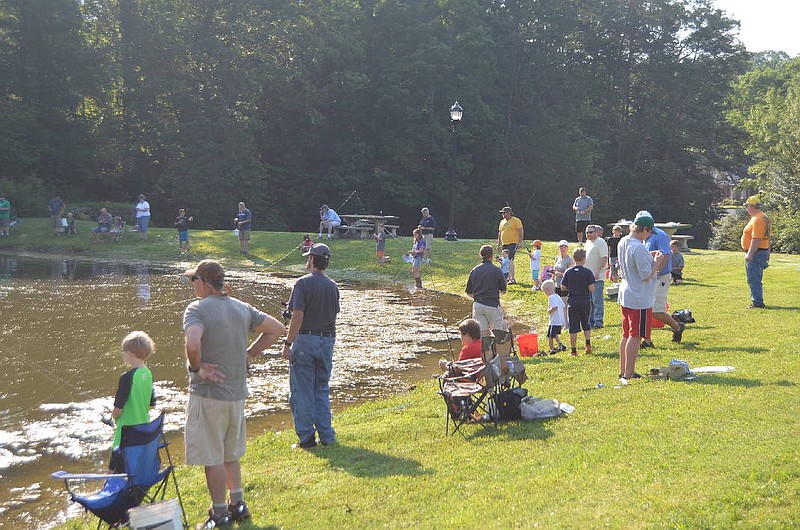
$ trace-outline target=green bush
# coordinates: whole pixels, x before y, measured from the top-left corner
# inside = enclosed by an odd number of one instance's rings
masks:
[[[748,215],[744,209],[739,208],[735,210],[725,210],[727,213],[721,218],[714,222],[712,230],[712,237],[709,243],[710,248],[716,250],[741,251],[741,237],[742,231],[748,220]]]

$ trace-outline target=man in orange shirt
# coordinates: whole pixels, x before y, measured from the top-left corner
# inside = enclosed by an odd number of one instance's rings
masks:
[[[502,252],[502,250],[509,250],[509,272],[507,280],[507,284],[515,284],[515,273],[514,260],[517,249],[523,247],[524,237],[524,232],[523,225],[520,219],[514,216],[511,207],[507,206],[502,208],[499,212],[503,214],[503,219],[499,222],[497,243],[498,245],[498,252]]]
[[[763,272],[769,265],[771,225],[769,217],[762,211],[759,197],[755,195],[749,197],[743,204],[751,218],[743,230],[741,241],[742,249],[746,252],[745,263],[747,282],[750,290],[752,304],[747,308],[765,308],[763,297]]]

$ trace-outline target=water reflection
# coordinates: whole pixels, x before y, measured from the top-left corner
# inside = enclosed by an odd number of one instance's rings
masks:
[[[187,398],[181,322],[183,310],[194,296],[192,286],[176,270],[109,262],[87,262],[69,259],[53,260],[0,256],[0,358],[7,372],[7,382],[0,391],[4,421],[0,430],[0,495],[11,500],[0,504],[0,514],[31,523],[28,527],[45,527],[44,521],[52,521],[68,504],[60,486],[47,478],[52,471],[64,467],[80,471],[103,470],[113,430],[99,421],[111,406],[118,377],[126,369],[119,354],[119,342],[130,330],[143,329],[156,341],[157,353],[147,361],[154,374],[159,409],[167,412],[167,431],[179,432]],[[362,399],[382,396],[408,382],[409,370],[420,369],[423,358],[430,367],[447,340],[446,322],[455,322],[463,316],[465,303],[433,294],[342,285],[340,314],[331,385],[332,397],[339,406]],[[246,413],[251,419],[288,411],[288,370],[277,345],[257,364],[250,379]],[[295,279],[255,273],[230,273],[236,296],[278,318]]]

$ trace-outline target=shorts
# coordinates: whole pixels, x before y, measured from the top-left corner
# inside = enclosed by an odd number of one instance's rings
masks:
[[[150,221],[150,216],[148,215],[146,216],[138,217],[137,220],[138,231],[141,232],[147,232],[148,230],[149,225]]]
[[[92,227],[91,232],[95,234],[104,233],[108,233],[110,232],[110,228],[106,226],[99,226],[94,228],[93,229]]]
[[[508,250],[509,252],[509,259],[513,261],[515,259],[515,255],[518,247],[518,244],[514,243],[513,243],[506,245],[502,245],[502,250]]]
[[[479,323],[482,333],[486,335],[489,330],[499,329],[497,330],[507,330],[507,324],[503,317],[503,312],[500,306],[494,307],[485,305],[477,302],[473,302],[472,317]]]
[[[655,299],[652,309],[652,313],[667,313],[667,304],[668,306],[667,297],[669,288],[671,281],[671,274],[664,274],[656,278]]]
[[[556,338],[561,334],[562,330],[562,326],[560,325],[549,325],[547,333],[547,337],[550,338]]]
[[[5,226],[10,226],[10,218],[0,218],[0,226],[7,227]]]
[[[576,220],[575,223],[575,229],[576,233],[585,233],[586,228],[591,224],[591,220]]]
[[[531,270],[531,277],[534,281],[538,280],[540,270],[536,269],[535,270]]]
[[[248,229],[239,229],[239,240],[244,241],[246,241],[250,239],[250,230]]]
[[[178,240],[181,242],[187,242],[189,241],[189,237],[188,230],[184,231],[178,231]]]
[[[190,394],[187,406],[185,428],[185,460],[188,465],[214,466],[239,460],[246,452],[246,424],[244,414],[244,400],[232,401],[223,401]]]
[[[578,307],[570,305],[568,308],[569,324],[569,331],[571,334],[580,332],[581,330],[586,331],[590,330],[589,319],[590,307],[589,305],[583,306],[578,306]]]
[[[341,222],[339,221],[321,220],[321,224],[325,226],[330,226],[333,228],[340,226]]]
[[[423,256],[419,255],[421,256],[417,256],[413,257],[412,263],[413,267],[414,267],[418,268],[422,266],[423,262]]]
[[[632,309],[621,306],[622,316],[622,334],[623,338],[628,337],[633,337],[638,338],[650,336],[652,315],[652,308],[642,309]]]

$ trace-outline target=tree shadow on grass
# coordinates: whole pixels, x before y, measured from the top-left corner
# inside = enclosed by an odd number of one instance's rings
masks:
[[[315,456],[328,460],[332,466],[354,476],[361,477],[383,477],[404,475],[409,476],[418,476],[432,473],[434,471],[425,469],[420,462],[410,459],[397,457],[358,447],[338,444],[327,448],[320,448],[312,452]]]
[[[770,349],[762,347],[721,347],[704,347],[703,350],[710,352],[743,352],[755,354],[767,353],[770,352]],[[693,346],[694,349],[696,346]]]

